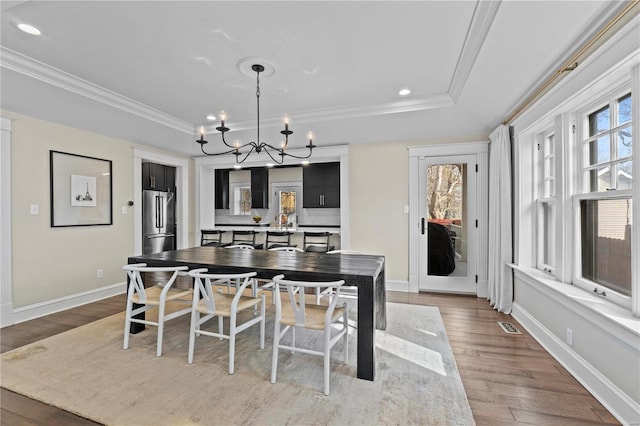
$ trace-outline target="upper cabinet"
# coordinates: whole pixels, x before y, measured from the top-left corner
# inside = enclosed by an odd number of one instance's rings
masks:
[[[340,208],[340,162],[332,162],[330,163],[316,163],[307,165],[303,169],[303,208]]]
[[[175,185],[176,171],[175,167],[168,166],[147,162],[142,164],[142,186],[143,190],[152,190],[170,192],[175,192]]]
[[[215,169],[215,209],[229,209],[229,169]]]
[[[269,168],[256,168],[251,170],[251,208],[257,209],[258,208],[268,208],[269,190]]]

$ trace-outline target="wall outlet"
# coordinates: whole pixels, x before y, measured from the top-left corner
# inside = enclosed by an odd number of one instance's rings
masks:
[[[569,328],[566,328],[566,342],[569,346],[573,346],[573,330]]]
[[[404,213],[407,214],[409,213],[409,207],[408,205],[404,205]]]
[[[31,204],[30,207],[30,213],[31,215],[35,215],[39,214],[39,205],[37,204]]]
[[[97,277],[98,279],[102,279],[103,277],[103,269],[98,269],[97,272]]]
[[[125,206],[124,205],[121,209],[122,214],[127,214],[127,207]]]

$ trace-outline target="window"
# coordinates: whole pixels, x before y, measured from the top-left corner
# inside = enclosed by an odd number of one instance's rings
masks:
[[[293,225],[297,223],[296,212],[296,191],[279,191],[279,210],[280,225]]]
[[[251,215],[251,190],[250,186],[246,186],[237,184],[231,184],[233,199],[232,203],[233,209],[232,215]]]
[[[538,169],[539,183],[537,205],[537,268],[546,272],[553,273],[555,269],[555,248],[556,242],[555,219],[556,190],[555,171],[555,164],[556,136],[552,129],[538,135],[539,141],[537,145],[538,155]]]
[[[583,189],[576,197],[575,207],[578,220],[576,224],[578,237],[576,273],[574,279],[575,284],[625,305],[629,304],[632,293],[631,277],[632,263],[632,247],[631,243],[632,223],[632,128],[631,93],[609,99],[582,115],[581,159],[579,187]]]
[[[584,154],[584,166],[585,192],[600,192],[605,191],[631,189],[632,174],[631,169],[632,143],[631,108],[631,94],[627,94],[594,112],[588,115],[588,136],[584,142],[583,150]]]

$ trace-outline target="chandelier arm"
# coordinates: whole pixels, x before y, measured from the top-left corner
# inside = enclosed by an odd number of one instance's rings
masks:
[[[251,145],[251,149],[246,153],[242,159],[243,160],[239,160],[240,155],[242,155],[240,152],[236,153],[236,163],[240,164],[243,163],[256,148],[256,146],[254,142],[250,142],[250,143],[244,145],[244,146]]]
[[[277,151],[281,151],[280,150],[275,148],[270,145],[266,144],[264,144],[264,152],[266,152],[269,157],[276,163],[279,164],[283,164],[284,160],[284,156],[283,158],[282,154],[279,154],[281,158],[280,159],[276,159],[271,153],[269,150],[269,148],[273,149]]]
[[[204,150],[204,145],[201,145],[201,149],[204,154],[210,156],[216,156],[220,155],[229,154],[235,151],[235,148],[231,149],[232,150],[225,151],[218,153],[209,153]]]
[[[231,145],[227,143],[224,136],[225,132],[223,130],[221,133],[221,137],[224,144],[229,147],[235,149],[235,146]]]
[[[300,159],[305,159],[310,158],[310,157],[312,154],[312,148],[309,148],[309,152],[308,155],[304,156],[299,156],[295,155],[285,152],[282,153],[285,155],[293,158]]]

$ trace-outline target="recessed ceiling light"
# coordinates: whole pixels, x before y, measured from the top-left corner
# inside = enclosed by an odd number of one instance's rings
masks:
[[[236,169],[240,169],[243,167],[241,166],[242,165],[237,164],[233,165],[233,168]]]
[[[210,121],[214,121],[216,120],[216,116],[211,114],[210,114],[206,116],[206,119]]]
[[[304,165],[308,165],[310,162],[308,160],[304,160],[300,162],[302,163],[300,164]]]
[[[23,23],[17,25],[18,29],[19,29],[24,32],[33,35],[41,35],[41,31],[37,28],[31,25]]]
[[[401,96],[406,96],[410,94],[411,92],[411,90],[406,88],[402,88],[404,89],[399,90],[398,94]]]
[[[266,163],[266,167],[274,167],[274,163]]]

